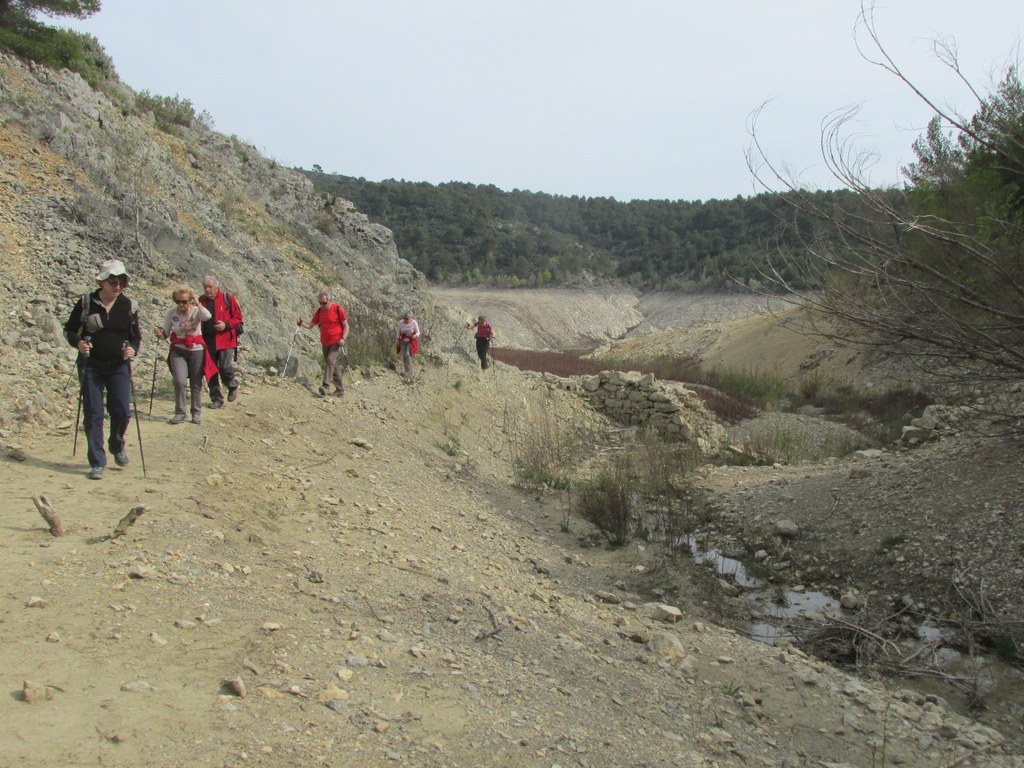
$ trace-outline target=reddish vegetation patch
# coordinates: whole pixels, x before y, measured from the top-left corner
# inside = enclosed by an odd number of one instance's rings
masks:
[[[578,353],[572,352],[540,351],[500,348],[492,349],[492,357],[501,362],[525,370],[553,374],[559,376],[592,375],[609,369],[609,364],[605,362],[582,358]]]

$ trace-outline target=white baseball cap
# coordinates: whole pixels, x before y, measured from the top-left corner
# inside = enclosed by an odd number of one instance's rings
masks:
[[[127,275],[126,269],[122,261],[114,259],[112,260],[107,260],[101,263],[96,279],[101,282],[112,276]]]

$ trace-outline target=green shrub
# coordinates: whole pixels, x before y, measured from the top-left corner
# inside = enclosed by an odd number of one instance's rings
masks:
[[[447,434],[444,439],[438,442],[437,445],[443,452],[449,456],[454,457],[458,456],[462,453],[462,449],[460,441],[456,435],[452,434]]]
[[[54,69],[64,68],[79,73],[91,86],[96,87],[106,80],[116,77],[112,61],[94,36],[69,30],[52,28],[30,20],[24,20],[14,26],[0,26],[0,48],[6,49],[22,57]]]
[[[1021,649],[1016,639],[1010,635],[1001,635],[993,639],[991,643],[993,650],[1000,659],[1007,663],[1014,664],[1019,663],[1021,659]]]
[[[198,121],[203,123],[190,100],[178,96],[170,97],[155,95],[146,90],[136,93],[135,102],[136,111],[141,114],[152,112],[157,127],[164,132],[175,135],[180,134],[182,128],[188,128]]]

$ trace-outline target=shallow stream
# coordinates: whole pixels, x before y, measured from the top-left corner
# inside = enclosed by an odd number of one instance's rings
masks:
[[[940,695],[965,713],[972,708],[972,698],[968,691],[973,688],[985,706],[993,725],[1019,734],[1024,722],[1024,703],[1020,694],[1024,689],[1024,672],[991,654],[969,655],[944,643],[956,641],[952,630],[921,624],[916,630],[918,641],[906,643],[907,656],[921,659],[920,674],[901,678],[903,686],[927,694]],[[800,588],[782,588],[750,575],[744,563],[713,548],[701,549],[696,536],[691,535],[683,542],[697,562],[712,568],[720,578],[733,583],[740,589],[740,596],[749,607],[752,620],[743,628],[752,640],[772,645],[783,639],[797,639],[796,625],[803,622],[809,630],[824,615],[855,615],[843,609],[837,600],[824,593]],[[940,675],[948,676],[956,685],[944,681]]]

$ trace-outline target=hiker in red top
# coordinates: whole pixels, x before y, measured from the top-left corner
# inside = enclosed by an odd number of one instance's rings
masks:
[[[243,316],[237,300],[234,296],[219,289],[219,280],[209,275],[204,278],[204,295],[199,298],[201,305],[211,313],[211,319],[202,323],[202,333],[207,349],[218,371],[208,378],[211,401],[210,408],[220,408],[225,404],[221,384],[225,383],[228,388],[227,400],[231,402],[236,400],[239,383],[236,374],[236,357],[239,329],[243,322]]]
[[[344,386],[341,372],[338,368],[338,357],[344,346],[349,332],[349,326],[345,310],[338,304],[331,302],[327,291],[321,291],[318,295],[319,306],[308,323],[300,318],[297,323],[306,329],[318,325],[325,364],[322,382],[319,393],[322,397],[328,394],[328,387],[333,380],[335,386],[334,394],[340,396],[344,394]]]
[[[485,370],[490,366],[489,356],[489,351],[494,334],[492,328],[485,315],[480,315],[476,322],[468,323],[464,324],[466,329],[475,329],[476,347],[477,353],[481,363],[481,368]]]

